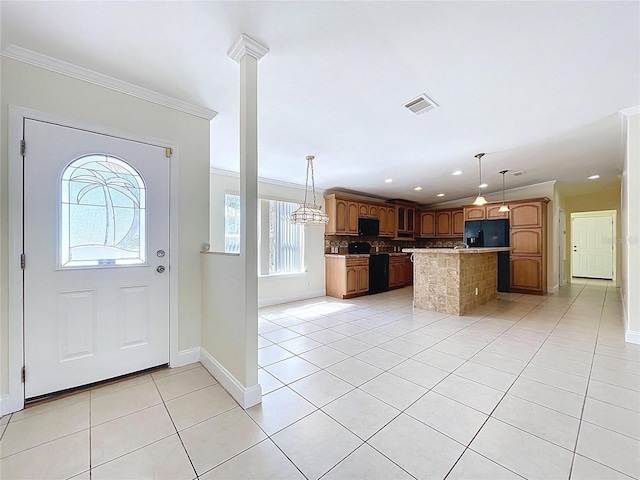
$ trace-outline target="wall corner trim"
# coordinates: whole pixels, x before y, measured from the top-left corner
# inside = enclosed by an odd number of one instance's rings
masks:
[[[246,389],[236,378],[209,353],[203,348],[201,348],[201,358],[200,360],[203,365],[238,403],[245,410],[262,402],[262,391],[260,383]]]
[[[126,82],[113,77],[42,54],[11,44],[2,51],[2,56],[61,74],[138,98],[211,121],[217,116],[217,112],[208,108],[186,102],[155,91]]]

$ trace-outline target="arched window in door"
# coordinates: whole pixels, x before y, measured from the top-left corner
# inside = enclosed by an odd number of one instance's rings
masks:
[[[105,154],[93,154],[78,158],[69,164],[62,173],[61,187],[60,233],[59,266],[66,267],[130,265],[146,263],[146,198],[144,181],[138,172],[125,161]]]

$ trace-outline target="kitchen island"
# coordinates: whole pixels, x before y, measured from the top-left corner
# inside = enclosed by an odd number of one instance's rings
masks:
[[[496,298],[497,294],[497,253],[510,250],[509,246],[490,248],[415,248],[403,249],[403,252],[412,254],[414,265],[414,307],[427,310],[456,315],[462,315]]]

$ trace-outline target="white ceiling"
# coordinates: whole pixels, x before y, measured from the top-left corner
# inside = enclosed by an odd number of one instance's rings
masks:
[[[559,179],[569,192],[615,184],[623,166],[619,110],[640,105],[640,2],[618,2],[310,2],[181,2],[25,2],[1,1],[2,50],[13,44],[220,112],[212,123],[212,167],[238,171],[238,129],[239,67],[226,53],[242,32],[268,46],[271,51],[259,64],[259,174],[263,177],[304,185],[306,154],[315,154],[316,186],[354,191],[390,198],[403,198],[427,204],[471,196],[477,192],[477,152],[484,152],[483,176],[491,193],[501,189],[500,169],[525,170],[523,176],[506,175],[508,188]],[[417,117],[401,105],[425,92],[440,107]],[[600,173],[601,180],[586,182],[586,176]],[[456,168],[465,171],[460,177],[450,176]]]

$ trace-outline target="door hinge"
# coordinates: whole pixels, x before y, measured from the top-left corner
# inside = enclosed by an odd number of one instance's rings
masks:
[[[26,145],[25,140],[21,140],[20,143],[20,153],[23,157],[25,155]]]
[[[167,158],[170,158],[172,155],[172,148],[166,148],[165,150],[165,154]]]
[[[20,261],[21,269],[25,269],[26,263],[26,258],[24,252],[20,257]]]
[[[26,367],[23,366],[21,371],[21,375],[22,383],[25,383],[26,381]]]

